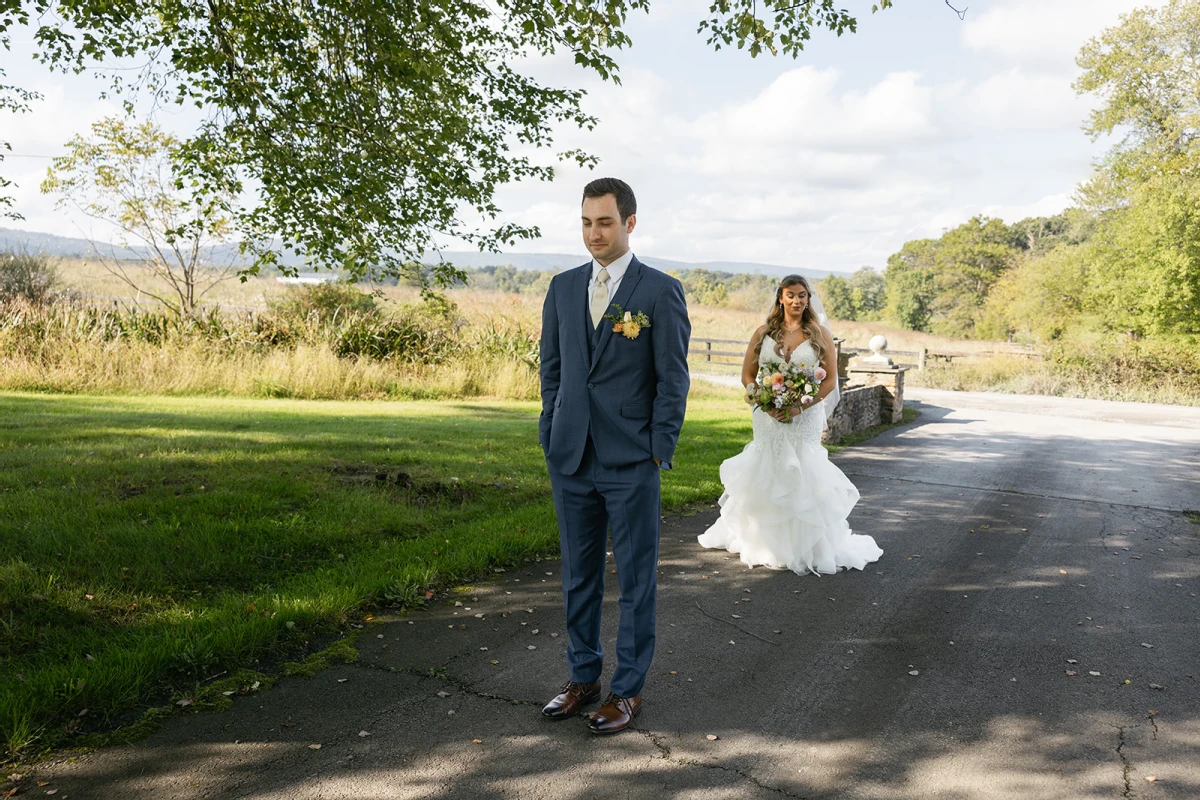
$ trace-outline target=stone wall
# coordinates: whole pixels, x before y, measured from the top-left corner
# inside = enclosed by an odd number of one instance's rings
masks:
[[[844,436],[850,433],[880,424],[891,419],[891,399],[885,387],[880,385],[842,388],[840,401],[834,412],[822,440],[828,444],[835,444]]]
[[[823,442],[834,444],[847,434],[880,424],[901,422],[903,414],[904,392],[904,369],[881,369],[875,368],[859,369],[851,367],[847,370],[849,379],[841,388],[841,399],[823,436]]]

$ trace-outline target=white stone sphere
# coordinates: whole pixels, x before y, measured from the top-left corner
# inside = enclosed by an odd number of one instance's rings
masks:
[[[869,348],[877,354],[887,349],[888,344],[887,338],[882,335],[877,334],[870,339],[869,344]]]

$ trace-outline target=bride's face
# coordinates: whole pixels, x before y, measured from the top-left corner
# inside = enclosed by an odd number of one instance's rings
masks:
[[[809,294],[803,283],[783,288],[780,294],[780,301],[784,307],[785,318],[791,321],[799,320],[809,300]]]

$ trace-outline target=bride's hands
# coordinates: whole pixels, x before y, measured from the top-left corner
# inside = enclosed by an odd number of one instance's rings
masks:
[[[799,406],[793,406],[788,408],[775,408],[766,410],[766,413],[778,421],[783,423],[790,422],[792,418],[798,416],[802,410]]]

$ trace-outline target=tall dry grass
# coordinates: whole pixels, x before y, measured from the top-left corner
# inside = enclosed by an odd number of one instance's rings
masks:
[[[366,359],[339,358],[325,345],[299,345],[293,349],[262,352],[219,352],[197,342],[160,345],[127,341],[100,347],[85,343],[63,343],[42,349],[34,359],[6,351],[0,355],[0,389],[50,392],[149,395],[203,395],[316,399],[437,399],[463,397],[488,397],[531,400],[538,398],[538,376],[528,365],[497,356],[472,355],[451,359],[438,365],[406,365]]]
[[[389,354],[412,333],[421,333],[421,320],[397,331],[390,318],[349,317],[329,324],[271,318],[214,318],[194,324],[182,324],[160,315],[102,310],[61,304],[48,306],[11,304],[0,309],[0,389],[63,392],[353,399],[481,397],[535,399],[538,395],[535,340],[520,322],[499,315],[472,325],[434,319],[426,324],[447,326],[414,345],[416,357],[406,357],[407,350],[383,358],[363,354],[381,350]]]
[[[1098,352],[1088,352],[1076,348],[1048,349],[1045,358],[1034,359],[1003,355],[967,357],[948,363],[930,363],[924,371],[911,370],[905,375],[908,386],[949,390],[1005,393],[1195,406],[1200,406],[1200,357],[1185,350],[1176,351],[1172,345],[1150,344],[1111,348]]]

